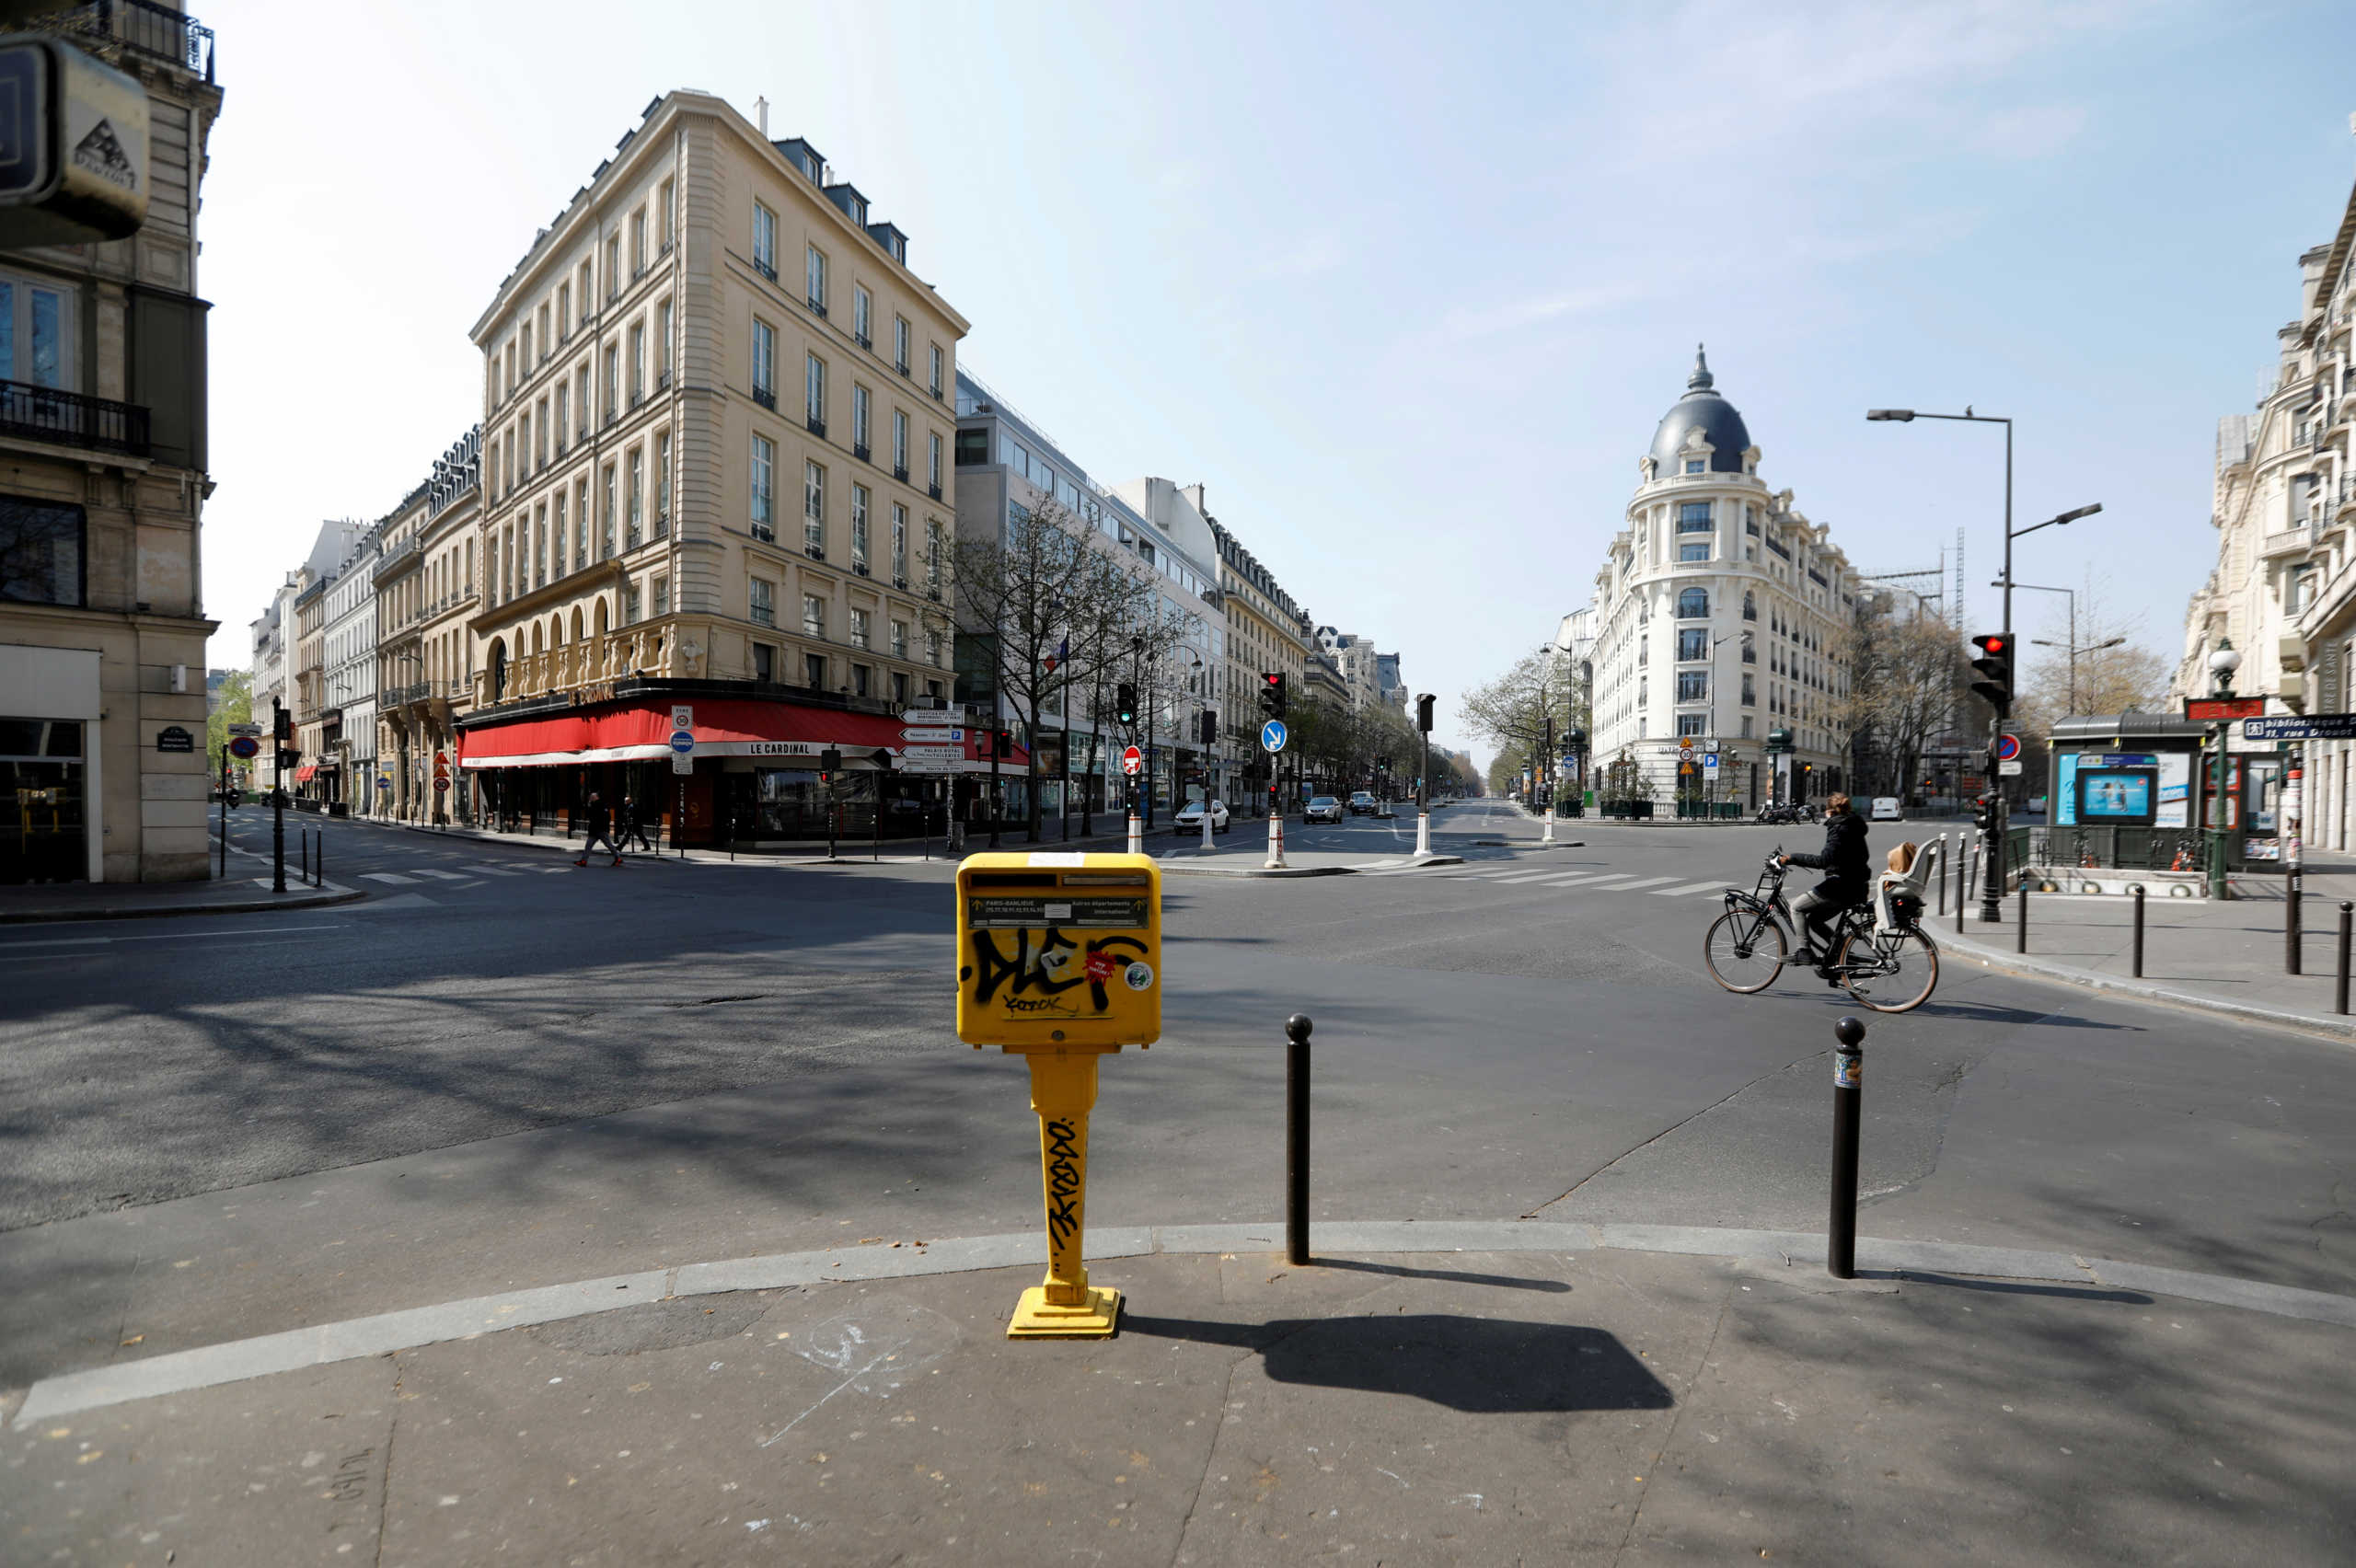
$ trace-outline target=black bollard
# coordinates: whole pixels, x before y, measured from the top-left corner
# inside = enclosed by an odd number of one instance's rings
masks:
[[[2135,884],[2131,890],[2133,901],[2132,911],[2132,976],[2141,977],[2143,972],[2144,951],[2145,890],[2142,884]]]
[[[2336,1011],[2343,1016],[2349,1013],[2352,916],[2356,917],[2356,904],[2343,901],[2339,906],[2337,954]]]
[[[1957,935],[1962,935],[1965,928],[1965,906],[1969,898],[1969,890],[1977,884],[1978,868],[1978,856],[1976,847],[1972,855],[1970,870],[1958,888],[1954,912]],[[1958,867],[1962,866],[1962,855],[1958,853]]]
[[[2027,953],[2027,917],[2028,898],[2028,876],[2024,872],[2017,890],[2016,937],[2016,953]]]
[[[1854,1279],[1855,1218],[1858,1185],[1860,1110],[1864,1026],[1856,1018],[1844,1016],[1836,1022],[1833,1134],[1828,1244],[1828,1270],[1835,1278]]]
[[[2302,974],[2302,880],[2299,869],[2294,865],[2286,873],[2285,960],[2287,974]]]
[[[1288,1043],[1287,1078],[1287,1257],[1291,1265],[1306,1265],[1310,1261],[1309,1241],[1311,1040],[1312,1021],[1308,1016],[1296,1014],[1285,1025]]]

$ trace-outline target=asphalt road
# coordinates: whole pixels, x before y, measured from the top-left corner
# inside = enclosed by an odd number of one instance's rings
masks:
[[[1035,1145],[1021,1063],[953,1039],[949,869],[937,863],[572,866],[567,854],[306,818],[326,835],[328,876],[371,891],[365,904],[268,916],[15,928],[0,935],[0,1390],[109,1357],[134,1333],[145,1353],[499,1289],[757,1251],[1021,1229],[1037,1222]],[[1316,1020],[1316,1211],[1320,1217],[1618,1219],[1812,1229],[1823,1227],[1831,1026],[1846,999],[1805,974],[1748,998],[1719,991],[1698,961],[1720,882],[1748,882],[1773,844],[1813,845],[1813,829],[1563,824],[1585,847],[1538,850],[1529,818],[1479,802],[1438,813],[1435,847],[1467,859],[1461,870],[1283,881],[1168,880],[1165,1039],[1106,1063],[1093,1134],[1089,1218],[1096,1226],[1268,1218],[1281,1208],[1283,1019],[1299,1010]],[[2330,1290],[2356,1291],[2356,1052],[2329,1042],[1949,967],[1931,1004],[1868,1025],[1863,1229],[1876,1235],[2067,1250]],[[1413,817],[1288,830],[1289,847],[1389,857],[1413,846]],[[233,845],[266,849],[269,818],[250,806],[234,818]],[[1218,841],[1240,864],[1258,859],[1256,822]]]

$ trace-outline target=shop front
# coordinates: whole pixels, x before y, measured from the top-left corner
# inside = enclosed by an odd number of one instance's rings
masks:
[[[479,790],[482,810],[508,831],[568,833],[580,822],[593,792],[609,812],[628,808],[652,837],[659,826],[667,843],[760,849],[836,839],[856,841],[942,834],[953,808],[950,775],[907,775],[892,768],[902,728],[895,716],[687,688],[512,717],[492,710],[464,721],[457,738],[459,772]],[[676,709],[685,709],[694,740],[690,772],[676,772],[671,740]],[[839,752],[841,767],[822,778],[825,753]]]
[[[89,871],[84,745],[87,727],[82,721],[0,718],[0,883],[52,882],[87,880]]]

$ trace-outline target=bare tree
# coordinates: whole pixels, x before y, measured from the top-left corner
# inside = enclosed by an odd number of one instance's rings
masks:
[[[1558,744],[1573,728],[1591,732],[1589,691],[1583,668],[1572,662],[1567,652],[1548,650],[1531,651],[1494,680],[1462,694],[1464,717],[1473,732],[1512,755],[1516,767],[1542,757],[1550,741]],[[1532,778],[1544,778],[1554,764],[1542,760]],[[1494,782],[1497,765],[1491,768]]]
[[[1845,724],[1851,738],[1853,764],[1865,776],[1851,782],[1858,793],[1903,793],[1918,775],[1923,753],[1931,739],[1968,711],[1968,662],[1962,639],[1948,623],[1909,599],[1867,604],[1836,639],[1833,658],[1850,669],[1850,690],[1831,704],[1833,718]]]
[[[955,583],[962,639],[979,642],[1002,704],[1026,729],[1027,836],[1038,840],[1041,811],[1037,746],[1043,715],[1052,708],[1068,714],[1073,690],[1092,688],[1114,656],[1114,628],[1149,622],[1160,603],[1134,565],[1096,544],[1093,529],[1052,502],[1034,510],[1015,512],[999,538],[960,540],[956,547]]]

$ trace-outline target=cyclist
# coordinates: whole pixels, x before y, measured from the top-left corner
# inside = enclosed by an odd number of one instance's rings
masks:
[[[1834,982],[1831,923],[1842,909],[1865,901],[1871,890],[1865,822],[1850,810],[1850,797],[1837,792],[1826,801],[1827,833],[1823,849],[1818,854],[1786,854],[1780,857],[1781,863],[1818,869],[1827,873],[1819,884],[1793,902],[1793,911],[1803,922],[1803,947],[1794,962],[1813,963],[1819,975]]]

